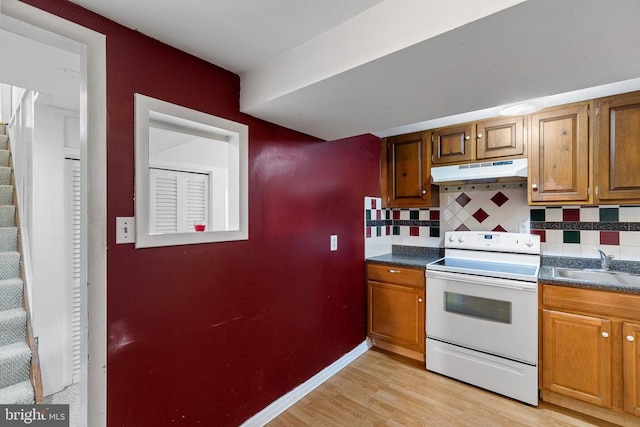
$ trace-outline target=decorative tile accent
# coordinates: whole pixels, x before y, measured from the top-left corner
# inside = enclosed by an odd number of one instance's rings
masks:
[[[600,231],[600,244],[603,245],[619,245],[620,243],[620,236],[619,231]]]
[[[563,231],[563,243],[580,243],[580,232],[578,231],[565,231],[567,230]]]
[[[440,219],[440,211],[436,210],[431,210],[429,211],[430,215],[430,220],[435,221],[439,221]]]
[[[490,200],[493,202],[499,207],[506,203],[509,199],[505,194],[500,191],[499,190]]]
[[[471,201],[471,199],[468,195],[463,192],[454,200],[461,206],[464,207]]]
[[[617,208],[600,208],[599,213],[599,221],[618,222],[619,220],[619,209]]]
[[[469,185],[465,187],[466,191],[455,192],[453,189],[443,194],[441,189],[441,216],[440,220],[442,229],[441,234],[449,230],[472,230],[489,231],[497,229],[501,229],[511,232],[518,232],[518,222],[528,221],[530,213],[527,204],[526,188],[522,185],[494,184],[488,185],[475,185],[473,191]],[[464,207],[460,206],[459,199],[462,197],[466,203]]]
[[[479,208],[472,216],[480,223],[481,223],[486,220],[489,216],[482,208]]]
[[[530,220],[533,221],[545,221],[545,210],[544,208],[542,209],[531,209],[530,212]]]
[[[504,232],[508,231],[506,230],[501,226],[499,225],[495,227],[492,231],[499,232]]]
[[[580,209],[563,209],[562,213],[564,222],[573,221],[575,222],[580,221]]]
[[[410,236],[420,236],[419,227],[415,226],[410,226],[409,228],[410,232]]]
[[[364,229],[363,231],[365,243],[364,255],[366,258],[391,252],[391,240],[390,231],[391,221],[388,217],[389,213],[382,209],[381,199],[372,197],[364,197]]]

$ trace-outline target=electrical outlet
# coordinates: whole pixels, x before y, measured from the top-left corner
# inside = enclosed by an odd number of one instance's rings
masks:
[[[330,250],[333,251],[337,251],[338,247],[338,236],[336,235],[331,235],[330,238]]]
[[[120,244],[135,243],[135,238],[134,217],[116,217],[116,244]]]
[[[520,221],[522,222],[518,222],[519,232],[520,233],[528,234],[530,231],[529,222],[527,221]]]

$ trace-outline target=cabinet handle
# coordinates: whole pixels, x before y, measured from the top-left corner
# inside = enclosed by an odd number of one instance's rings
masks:
[[[634,336],[632,335],[628,335],[626,338],[628,341],[633,342],[634,340]]]
[[[421,303],[423,302],[423,299],[422,298],[418,298],[418,302]]]
[[[427,190],[422,190],[422,194],[425,195],[427,194]]]
[[[465,136],[464,140],[465,139],[466,140],[470,140],[470,136]]]
[[[398,273],[402,272],[399,270],[391,269],[387,271],[390,273]]]
[[[602,337],[606,338],[610,336],[609,335],[608,332],[603,332],[601,333]]]
[[[533,184],[531,185],[532,191],[536,192],[537,190],[538,192],[538,186],[537,184]]]
[[[478,133],[477,136],[477,138],[482,138],[483,136],[483,134],[482,133]]]

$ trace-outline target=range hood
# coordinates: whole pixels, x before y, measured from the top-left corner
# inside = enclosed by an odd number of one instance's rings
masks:
[[[517,179],[521,180],[527,178],[527,158],[519,159],[496,161],[483,162],[467,164],[444,166],[436,166],[431,168],[431,172],[432,182],[436,184],[452,182],[467,181],[493,181],[505,178]]]

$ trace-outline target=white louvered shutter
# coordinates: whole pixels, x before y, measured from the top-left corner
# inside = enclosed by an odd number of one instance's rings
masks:
[[[81,259],[80,252],[81,238],[80,225],[81,208],[80,183],[80,161],[76,160],[66,159],[70,174],[70,208],[68,211],[70,215],[71,251],[71,329],[71,363],[72,383],[76,383],[80,380],[81,366],[80,352],[81,336],[81,304],[80,281],[80,273]]]
[[[194,232],[194,223],[207,223],[208,218],[209,192],[209,174],[150,168],[151,201],[150,226],[151,233]]]
[[[178,173],[174,171],[168,171],[156,169],[151,169],[150,173],[151,195],[152,199],[151,208],[151,233],[169,233],[178,231],[178,193],[179,185],[178,178]]]
[[[208,176],[203,174],[188,173],[184,175],[185,201],[185,231],[193,231],[195,223],[207,224],[208,188]]]

